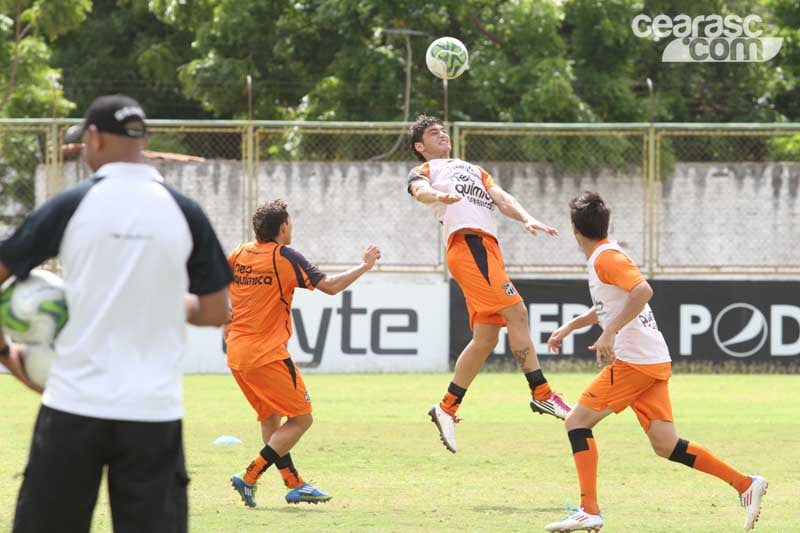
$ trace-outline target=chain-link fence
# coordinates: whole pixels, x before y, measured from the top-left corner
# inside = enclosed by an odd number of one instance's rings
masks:
[[[9,121],[0,126],[0,236],[5,235],[13,229],[34,206],[39,204],[56,188],[53,182],[55,169],[51,157],[53,152],[48,143],[54,138],[50,126],[46,124],[29,124],[22,121]],[[38,179],[32,179],[40,169],[44,171]]]
[[[401,123],[352,124],[296,123],[275,127],[256,127],[256,149],[255,197],[260,201],[281,197],[289,200],[296,226],[295,234],[298,249],[328,265],[348,265],[360,260],[366,246],[371,243],[379,244],[383,253],[382,267],[395,270],[443,270],[440,228],[405,192],[407,175],[412,165],[406,136],[408,125]]]
[[[502,124],[458,124],[456,133],[461,157],[481,165],[536,218],[558,228],[562,234],[558,239],[540,235],[534,239],[516,222],[501,216],[499,222],[499,231],[505,260],[512,271],[581,271],[586,260],[576,247],[571,231],[568,206],[570,200],[585,190],[599,191],[612,207],[614,213],[611,232],[640,264],[645,265],[647,238],[647,210],[650,193],[647,178],[646,131],[636,126],[615,125],[611,128],[586,129],[579,126],[548,126],[518,125],[504,128]]]
[[[657,208],[653,224],[655,246],[654,267],[657,272],[800,273],[800,249],[797,245],[800,210],[797,187],[800,183],[800,125],[782,124],[773,126],[733,125],[701,128],[681,126],[668,126],[656,132],[655,180],[660,185],[654,191],[654,202]]]
[[[582,271],[585,263],[572,238],[567,202],[585,189],[601,192],[613,210],[611,233],[650,275],[690,273],[800,274],[800,248],[793,243],[800,218],[800,125],[542,124],[455,123],[450,126],[455,155],[484,166],[504,188],[514,194],[533,215],[561,230],[561,238],[531,237],[518,224],[499,216],[500,240],[509,270],[526,273]],[[294,245],[317,264],[333,267],[355,263],[368,243],[378,243],[384,251],[383,270],[444,272],[442,235],[428,208],[417,203],[405,192],[407,171],[416,164],[407,146],[406,123],[345,123],[257,121],[152,121],[147,158],[173,187],[197,200],[204,207],[227,250],[252,237],[250,220],[257,204],[279,197],[287,199],[295,222]],[[57,192],[91,174],[79,158],[79,145],[64,142],[69,120],[1,120],[0,125],[0,238],[5,237],[29,210]]]

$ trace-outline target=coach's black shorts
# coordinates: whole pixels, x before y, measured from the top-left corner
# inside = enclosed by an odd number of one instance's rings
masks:
[[[13,529],[13,533],[89,532],[104,466],[108,466],[108,487],[114,533],[184,533],[188,531],[187,476],[183,451],[181,421],[159,422],[136,422],[99,419],[71,414],[42,406],[38,415],[30,449],[30,453],[18,499]]]

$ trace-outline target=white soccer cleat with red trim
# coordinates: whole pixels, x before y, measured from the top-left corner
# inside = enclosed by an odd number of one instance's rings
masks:
[[[768,486],[766,479],[760,476],[751,476],[752,482],[750,486],[745,492],[740,495],[740,504],[744,507],[746,515],[744,525],[744,531],[750,531],[754,527],[759,518],[762,498],[766,493]]]
[[[551,532],[557,532],[564,533],[576,531],[588,531],[596,533],[603,527],[603,520],[601,514],[595,515],[586,513],[582,508],[578,509],[561,521],[552,523],[545,526],[545,530]]]

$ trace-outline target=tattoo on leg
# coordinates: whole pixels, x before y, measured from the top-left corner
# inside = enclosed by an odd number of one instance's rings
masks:
[[[530,348],[528,347],[521,350],[512,351],[513,356],[517,362],[520,367],[523,367],[525,362],[527,358],[530,353]]]

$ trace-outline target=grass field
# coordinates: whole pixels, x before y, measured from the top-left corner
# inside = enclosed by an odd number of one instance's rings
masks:
[[[229,376],[187,376],[185,438],[190,477],[190,528],[192,532],[365,531],[427,532],[450,531],[542,531],[542,525],[564,517],[564,504],[578,504],[578,488],[569,446],[561,422],[529,412],[525,379],[512,373],[486,373],[472,385],[459,414],[466,419],[457,427],[459,452],[453,456],[445,450],[425,412],[443,393],[450,375],[306,375],[315,407],[315,424],[292,453],[299,471],[335,497],[326,505],[289,506],[283,502],[284,489],[277,472],[267,471],[260,484],[257,509],[246,509],[228,484],[229,475],[243,468],[262,446],[254,415]],[[756,532],[800,531],[800,403],[797,399],[799,375],[677,375],[671,381],[674,412],[680,436],[701,443],[745,472],[763,474],[771,484]],[[735,492],[717,479],[654,456],[631,411],[607,419],[594,432],[600,455],[599,500],[607,522],[603,532],[739,532],[744,518]],[[0,379],[3,413],[0,424],[0,524],[10,524],[39,399],[5,374]],[[573,400],[591,378],[591,374],[551,373],[553,385]],[[111,531],[107,498],[101,494],[92,531]],[[242,445],[216,446],[211,443],[221,434],[240,437]]]

